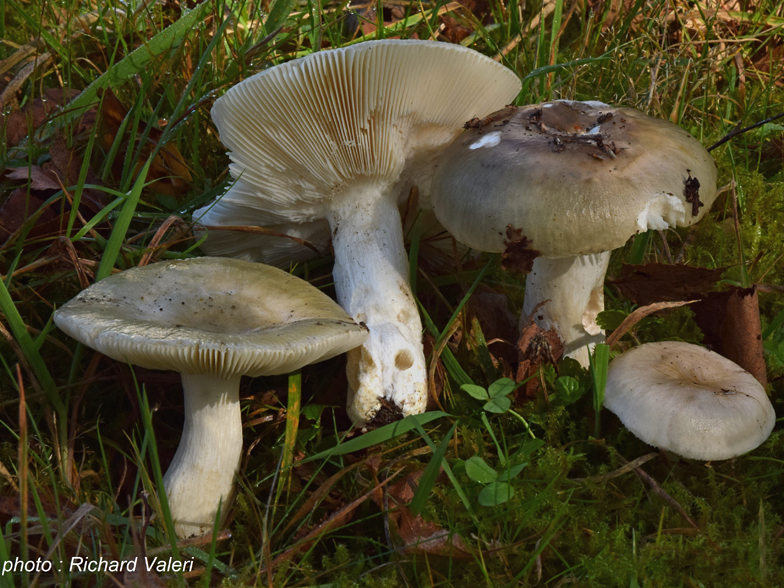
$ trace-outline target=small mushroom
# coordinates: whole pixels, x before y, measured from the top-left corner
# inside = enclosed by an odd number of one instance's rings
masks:
[[[304,281],[274,267],[239,260],[207,257],[194,259],[162,262],[117,273],[91,286],[56,311],[54,319],[59,328],[78,341],[114,359],[150,369],[175,370],[181,373],[184,395],[185,424],[179,446],[163,480],[177,534],[183,538],[211,531],[220,502],[225,515],[242,451],[242,429],[239,398],[240,377],[284,374],[360,346],[367,336],[366,326],[356,324],[333,300]]]
[[[649,117],[633,109],[611,107],[598,102],[557,101],[511,109],[486,117],[481,128],[469,128],[444,151],[432,183],[431,196],[436,217],[458,240],[480,251],[504,252],[508,227],[530,241],[530,248],[539,253],[527,278],[521,323],[541,301],[550,300],[534,316],[541,328],[554,328],[565,344],[565,354],[588,366],[589,347],[605,339],[595,317],[604,309],[603,284],[611,250],[623,246],[632,235],[652,229],[691,225],[703,217],[716,197],[717,168],[711,156],[692,135],[670,122]]]
[[[644,344],[633,348],[616,357],[609,366],[604,406],[616,414],[624,425],[637,437],[646,443],[669,451],[683,457],[706,461],[728,459],[750,451],[762,444],[770,435],[776,420],[774,409],[764,389],[753,376],[725,357],[699,346],[682,342],[667,341]]]
[[[230,171],[235,183],[217,202],[194,212],[194,220],[208,226],[259,225],[312,241],[322,249],[330,238],[335,257],[333,272],[338,302],[356,320],[367,324],[371,333],[364,346],[348,354],[349,415],[360,424],[371,420],[384,402],[394,403],[404,416],[424,412],[428,398],[420,316],[409,282],[409,264],[404,246],[398,204],[416,184],[426,200],[434,163],[441,151],[460,131],[466,120],[513,100],[521,87],[517,74],[473,50],[447,43],[411,40],[383,40],[317,53],[268,69],[237,84],[216,102],[211,112],[222,141],[230,150]],[[258,238],[211,231],[202,247],[207,253],[278,262],[290,259],[282,250],[294,248],[293,240],[265,238],[264,250],[256,249]]]

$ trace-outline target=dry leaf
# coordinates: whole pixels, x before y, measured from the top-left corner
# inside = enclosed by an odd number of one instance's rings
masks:
[[[712,293],[705,299],[698,302],[692,306],[695,313],[695,321],[702,331],[704,336],[703,342],[715,351],[728,358],[753,375],[765,386],[767,382],[757,292],[756,287],[746,289],[734,287],[727,291]]]
[[[658,302],[692,300],[705,298],[720,279],[723,272],[726,268],[710,269],[696,267],[680,264],[668,264],[650,263],[643,265],[623,265],[620,275],[616,278],[610,280],[621,292],[624,296],[637,304],[644,306]]]
[[[12,147],[18,145],[22,138],[26,137],[30,129],[34,130],[41,126],[48,116],[64,105],[80,92],[69,89],[51,88],[44,91],[43,97],[36,98],[31,102],[27,104],[20,110],[4,116],[0,113],[0,128],[5,127],[7,146]]]
[[[56,180],[40,167],[36,166],[26,167],[8,168],[6,172],[7,178],[14,180],[21,180],[27,182],[29,179],[30,187],[34,190],[59,190],[60,188]]]
[[[39,196],[33,191],[28,192],[27,187],[15,189],[0,207],[0,245],[4,242],[21,227],[23,223],[35,213],[44,203],[46,199]],[[27,240],[58,234],[60,230],[60,214],[50,205],[41,214],[30,231],[27,235]]]
[[[399,505],[397,511],[390,515],[390,522],[394,521],[397,533],[404,544],[404,551],[410,553],[423,553],[463,559],[473,559],[461,537],[446,530],[438,524],[424,520],[421,516],[414,516],[406,506]]]

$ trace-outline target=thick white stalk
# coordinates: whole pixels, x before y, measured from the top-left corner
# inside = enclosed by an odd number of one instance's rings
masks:
[[[177,535],[183,538],[211,533],[220,504],[222,520],[227,513],[234,483],[234,477],[238,470],[242,449],[242,428],[239,398],[240,376],[225,379],[212,375],[182,373],[185,421],[182,436],[174,457],[164,477],[164,484]]]
[[[575,359],[586,369],[589,364],[589,349],[605,340],[604,332],[595,321],[598,313],[604,310],[604,281],[610,257],[610,251],[597,254],[558,258],[536,257],[532,270],[527,276],[524,302],[520,325],[521,329],[526,318],[539,302],[550,299],[537,312],[535,318],[538,325],[545,329],[554,328],[565,345],[564,355]]]
[[[371,333],[363,346],[348,353],[347,373],[349,382],[348,412],[351,419],[363,424],[372,419],[381,406],[381,398],[394,403],[405,415],[424,413],[427,401],[427,383],[422,341],[422,328],[417,307],[410,289],[408,262],[403,242],[401,222],[395,197],[387,187],[365,183],[352,186],[332,201],[329,216],[335,259],[333,271],[338,302],[356,321],[365,323]]]

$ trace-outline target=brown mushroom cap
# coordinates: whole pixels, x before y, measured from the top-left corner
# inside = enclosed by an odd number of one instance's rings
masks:
[[[432,185],[433,206],[439,220],[459,240],[482,251],[503,251],[508,224],[532,241],[531,247],[546,257],[561,257],[597,253],[621,247],[633,234],[652,228],[689,225],[701,219],[716,198],[717,168],[711,156],[690,133],[667,121],[649,117],[633,109],[604,106],[599,103],[559,101],[497,111],[458,137],[442,155]]]
[[[59,328],[76,339],[114,359],[151,369],[169,369],[191,374],[211,374],[226,378],[242,375],[255,376],[287,373],[305,365],[329,358],[361,345],[367,336],[367,328],[356,323],[329,297],[306,282],[277,268],[235,259],[204,257],[195,259],[168,261],[131,269],[109,277],[83,291],[56,312],[55,321]]]

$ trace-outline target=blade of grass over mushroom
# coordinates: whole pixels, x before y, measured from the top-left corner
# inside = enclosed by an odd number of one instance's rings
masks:
[[[108,88],[113,88],[127,81],[148,66],[155,57],[179,46],[198,22],[202,22],[207,14],[214,6],[213,2],[207,0],[188,11],[176,22],[162,31],[118,62],[93,82],[76,98],[68,106],[68,111],[64,118],[70,121],[82,114],[84,109],[89,107],[94,101],[99,89]]]
[[[95,281],[98,282],[111,274],[118,256],[137,205],[143,189],[152,158],[149,158],[140,173],[133,187],[129,193],[113,229],[111,236],[108,241],[95,276]]]
[[[327,459],[365,449],[388,441],[409,432],[437,419],[444,417],[451,417],[452,415],[439,411],[432,411],[416,415],[411,415],[403,419],[368,432],[359,437],[343,442],[339,442],[333,447],[301,460],[301,464],[320,459]]]
[[[442,463],[458,422],[456,421],[442,440],[438,447],[433,453],[432,457],[419,481],[417,489],[409,505],[409,509],[414,516],[419,515],[424,507],[441,468]]]

